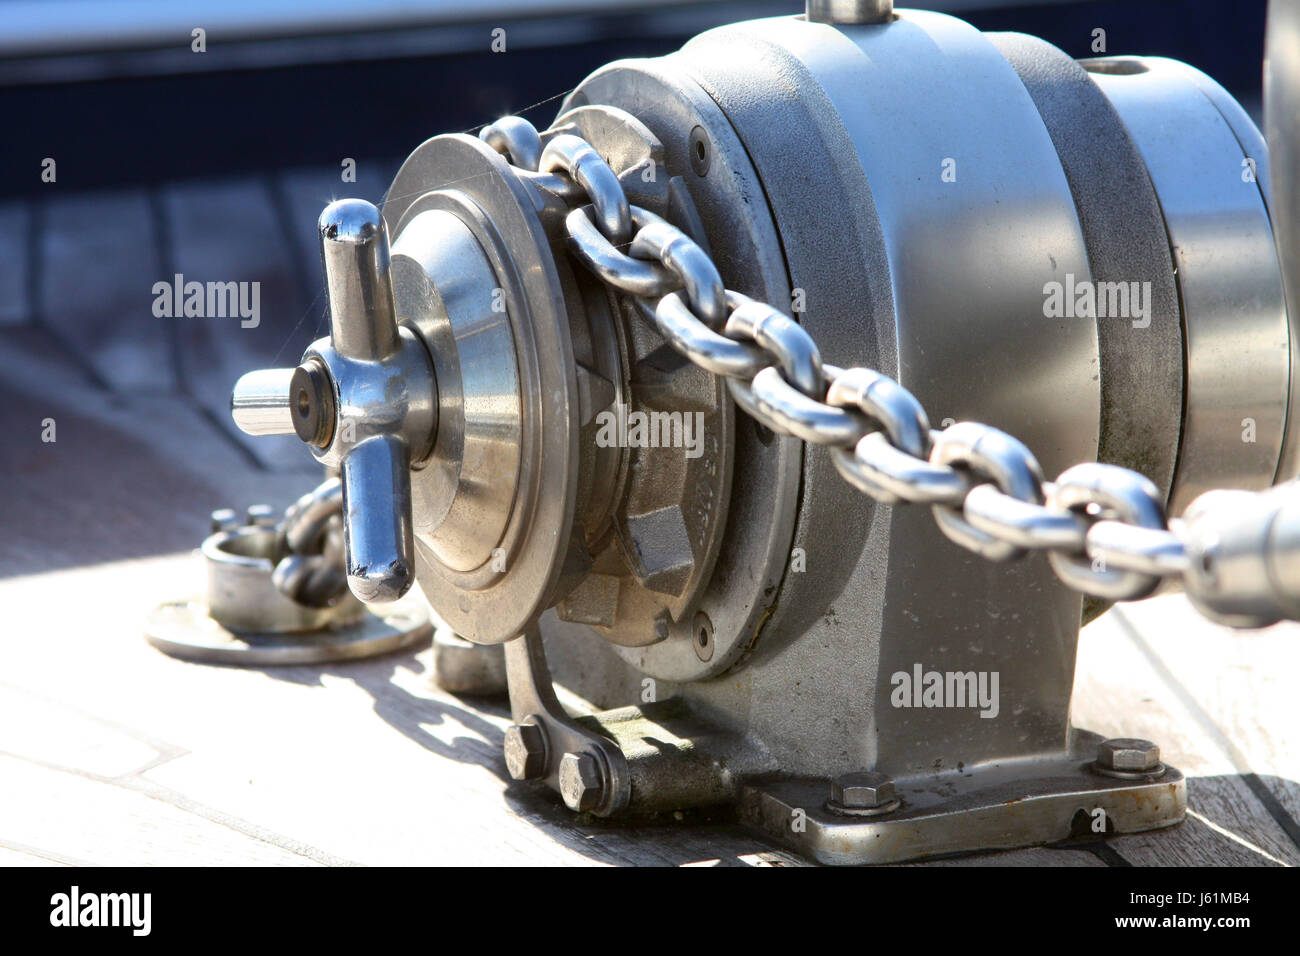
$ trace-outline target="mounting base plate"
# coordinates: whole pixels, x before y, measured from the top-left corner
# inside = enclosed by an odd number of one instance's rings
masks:
[[[827,808],[828,781],[802,779],[747,785],[742,790],[740,808],[743,821],[786,847],[824,864],[847,865],[896,862],[985,850],[1007,849],[1060,842],[1090,830],[1109,835],[1141,832],[1180,823],[1186,812],[1186,781],[1181,771],[1167,765],[1159,776],[1121,780],[1097,773],[1089,760],[1072,756],[1053,761],[984,768],[961,774],[896,781],[900,808],[879,816],[841,816]]]

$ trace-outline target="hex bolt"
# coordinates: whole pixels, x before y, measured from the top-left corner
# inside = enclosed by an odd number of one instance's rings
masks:
[[[239,526],[238,515],[234,509],[225,508],[211,511],[210,526],[211,533],[217,533],[233,531]]]
[[[571,753],[564,754],[560,762],[558,775],[559,789],[566,806],[575,812],[590,811],[599,804],[603,794],[603,784],[601,770],[596,758],[588,753]]]
[[[539,778],[544,775],[546,767],[546,745],[545,732],[541,726],[533,723],[511,725],[505,733],[504,752],[508,771],[514,780],[530,780]]]
[[[832,782],[830,802],[832,806],[848,810],[870,810],[882,808],[897,800],[894,781],[886,774],[875,772],[855,772],[839,776]]]
[[[1134,738],[1114,738],[1103,741],[1099,746],[1096,764],[1099,770],[1138,774],[1156,772],[1161,767],[1159,747],[1149,740]]]
[[[256,504],[248,507],[246,514],[246,522],[247,526],[273,528],[277,523],[276,515],[272,507],[267,504]]]

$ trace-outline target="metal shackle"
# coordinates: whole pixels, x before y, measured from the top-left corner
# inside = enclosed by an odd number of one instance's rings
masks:
[[[396,600],[406,593],[416,578],[409,467],[428,455],[437,426],[436,382],[427,349],[417,335],[398,326],[392,285],[389,240],[381,212],[370,202],[345,198],[327,205],[317,224],[330,310],[330,336],[312,344],[298,369],[259,370],[239,379],[232,394],[232,416],[241,430],[256,435],[297,433],[322,463],[340,468],[349,589],[361,600],[376,603]]]

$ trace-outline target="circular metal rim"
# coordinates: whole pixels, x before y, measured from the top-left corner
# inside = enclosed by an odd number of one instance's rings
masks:
[[[672,625],[668,639],[639,647],[610,645],[622,660],[660,680],[687,682],[713,678],[731,669],[756,643],[773,612],[787,568],[794,533],[799,488],[803,472],[804,449],[798,440],[777,436],[764,442],[757,438],[756,426],[737,412],[728,516],[713,570],[690,610]],[[629,111],[663,143],[668,170],[679,171],[703,221],[715,254],[721,249],[730,222],[712,207],[724,207],[749,217],[747,227],[762,236],[745,283],[737,283],[744,291],[773,302],[790,300],[790,283],[775,222],[763,196],[761,181],[736,133],[721,110],[675,55],[666,59],[613,62],[589,76],[561,107],[560,116],[583,105],[607,105]],[[709,131],[711,149],[709,170],[702,181],[688,160],[688,138],[697,125]],[[709,661],[701,661],[694,651],[693,624],[696,611],[706,612],[713,624],[713,652]],[[550,622],[550,627],[583,632],[574,639],[589,639],[593,634],[587,626]]]
[[[1270,4],[1266,34],[1264,81],[1264,108],[1265,130],[1271,159],[1266,198],[1283,268],[1284,286],[1292,313],[1290,317],[1292,333],[1291,393],[1288,408],[1287,428],[1275,480],[1281,482],[1300,474],[1300,348],[1295,347],[1300,335],[1300,201],[1297,171],[1300,167],[1300,137],[1297,133],[1297,119],[1300,115],[1300,45],[1295,41],[1300,34],[1300,2],[1286,0]],[[1270,173],[1274,167],[1278,171],[1275,179]]]
[[[572,348],[562,280],[563,254],[553,250],[539,220],[527,186],[518,180],[503,157],[481,141],[461,133],[428,139],[407,158],[390,186],[383,210],[391,235],[398,236],[404,217],[420,198],[444,188],[456,191],[478,208],[497,233],[527,238],[509,246],[509,257],[484,239],[483,222],[465,222],[481,241],[514,307],[507,309],[515,335],[523,394],[525,450],[520,466],[534,475],[516,498],[516,511],[523,509],[529,525],[517,556],[497,582],[481,590],[467,591],[447,576],[421,543],[416,545],[417,581],[428,602],[458,634],[477,643],[501,643],[517,637],[547,606],[558,581],[575,514],[578,467],[578,412]]]
[[[507,316],[517,314],[519,309],[527,310],[526,301],[521,298],[518,277],[513,270],[502,239],[477,206],[452,193],[440,190],[421,195],[403,214],[398,225],[399,232],[425,212],[444,212],[456,217],[479,245],[497,281],[501,282],[508,302]],[[519,453],[513,477],[514,493],[504,526],[492,547],[504,550],[508,566],[512,562],[523,537],[527,531],[529,491],[535,483],[536,443],[524,421],[529,414],[526,389],[537,384],[526,379],[528,368],[518,351],[518,331],[511,319],[512,359],[515,364],[520,402],[519,431]],[[457,587],[467,590],[478,591],[491,586],[503,573],[493,569],[491,552],[474,568],[456,569],[437,558],[433,548],[417,536],[417,547],[430,552],[431,562],[438,565],[440,575]],[[426,459],[418,470],[423,472],[430,462]],[[525,506],[521,508],[521,489]],[[463,387],[463,373],[458,378]],[[413,470],[413,482],[418,473]],[[425,342],[432,349],[433,343]]]
[[[1173,483],[1182,428],[1185,370],[1182,313],[1169,241],[1158,198],[1142,156],[1109,98],[1075,59],[1044,40],[1021,33],[985,34],[1021,78],[1051,136],[1075,201],[1088,252],[1093,281],[1150,281],[1148,323],[1137,332],[1124,322],[1096,319],[1102,409],[1096,460],[1121,465],[1146,475],[1162,489],[1166,502]]]
[[[713,573],[726,529],[734,471],[733,458],[737,417],[725,381],[689,362],[675,376],[667,391],[686,397],[686,408],[708,416],[701,456],[686,463],[677,501],[658,500],[659,505],[678,505],[688,526],[694,565],[686,582],[672,593],[658,592],[637,580],[635,574],[620,578],[618,605],[614,627],[599,629],[600,637],[621,647],[645,647],[663,642],[662,611],[668,612],[668,636],[689,628],[684,619],[692,614]],[[681,176],[654,176],[648,181],[634,170],[668,168],[663,142],[640,119],[620,109],[602,104],[587,104],[563,110],[551,127],[555,131],[574,131],[610,163],[623,178],[635,228],[673,218],[705,248],[709,246],[692,199],[680,197]],[[646,301],[622,294],[584,268],[574,271],[588,282],[595,283],[612,305],[608,327],[618,342],[623,365],[617,370],[616,400],[630,410],[644,404],[639,363],[654,353],[645,351],[647,337],[660,341],[663,336]],[[619,456],[619,472],[607,523],[610,530],[628,543],[635,539],[630,516],[618,506],[642,494],[634,475],[656,471],[652,449],[624,448]],[[648,410],[663,409],[667,395],[655,396]],[[636,511],[643,516],[652,505],[642,497]],[[713,491],[706,499],[698,491],[707,482]],[[570,232],[569,246],[577,259],[577,245]],[[591,549],[599,563],[600,546]],[[566,216],[566,225],[580,210]],[[627,262],[644,264],[647,260],[632,259]],[[584,443],[584,458],[591,452]],[[609,247],[616,256],[627,256]]]
[[[318,664],[364,659],[423,646],[432,639],[433,627],[425,614],[415,609],[399,609],[380,615],[368,610],[361,620],[349,625],[315,631],[238,633],[222,626],[209,616],[207,606],[201,600],[167,602],[158,606],[147,619],[144,636],[150,645],[172,657],[193,662],[254,667]]]
[[[1172,248],[1182,314],[1186,361],[1183,430],[1169,501],[1170,513],[1179,514],[1199,493],[1222,486],[1256,490],[1272,484],[1282,458],[1290,398],[1293,349],[1282,279],[1268,208],[1261,188],[1246,191],[1239,182],[1203,179],[1220,166],[1197,154],[1203,149],[1216,149],[1226,158],[1247,160],[1241,115],[1225,116],[1217,102],[1222,96],[1206,91],[1212,81],[1178,62],[1156,57],[1111,57],[1079,61],[1114,105],[1144,160],[1157,193]],[[1232,235],[1234,247],[1247,247],[1251,253],[1237,256],[1235,267],[1217,267],[1223,234]],[[1255,421],[1255,442],[1241,441],[1242,417]],[[1164,132],[1172,127],[1187,131],[1174,143]],[[1207,216],[1206,196],[1218,198]]]

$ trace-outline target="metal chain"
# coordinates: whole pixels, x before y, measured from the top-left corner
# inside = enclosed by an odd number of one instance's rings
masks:
[[[278,529],[286,554],[277,563],[272,573],[272,582],[278,590],[296,602],[311,607],[329,607],[348,589],[342,518],[342,491],[340,479],[332,477],[301,497],[287,509]]]
[[[1134,471],[1104,463],[1076,464],[1048,483],[1033,453],[1015,438],[988,425],[965,421],[934,431],[919,401],[901,384],[870,368],[840,369],[823,363],[816,343],[795,320],[772,307],[725,288],[714,262],[693,239],[655,214],[630,204],[614,171],[588,142],[566,131],[548,139],[533,169],[566,177],[590,200],[567,214],[566,229],[571,254],[605,283],[632,298],[642,316],[694,364],[724,378],[736,403],[770,430],[830,448],[835,467],[844,479],[879,502],[930,505],[939,528],[952,541],[993,561],[1008,561],[1031,551],[1045,551],[1056,574],[1072,589],[1109,600],[1132,600],[1150,595],[1166,576],[1180,576],[1203,614],[1235,626],[1258,626],[1286,617],[1300,620],[1300,587],[1261,595],[1261,583],[1218,574],[1217,526],[1188,530],[1183,522],[1166,519],[1162,493],[1149,479]],[[1300,493],[1294,493],[1262,518],[1252,513],[1264,530],[1255,546],[1257,563],[1287,562],[1282,578],[1300,584],[1300,541],[1275,542],[1271,528],[1282,509],[1300,503]],[[539,133],[524,120],[511,116],[482,130],[481,138],[518,165],[535,155]],[[1249,506],[1219,511],[1230,519],[1252,511]]]

